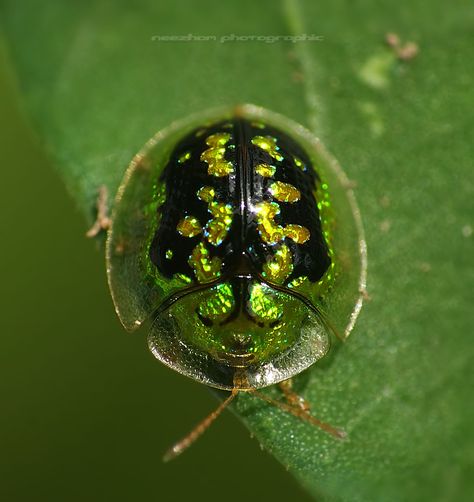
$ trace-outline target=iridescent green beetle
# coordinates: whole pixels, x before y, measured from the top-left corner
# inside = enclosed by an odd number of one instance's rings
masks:
[[[190,444],[240,391],[250,392],[336,435],[340,432],[312,417],[286,384],[284,388],[288,403],[273,401],[256,389],[288,380],[324,356],[329,348],[329,333],[340,331],[347,338],[363,302],[360,294],[365,284],[365,247],[355,201],[338,167],[308,131],[280,116],[250,105],[229,110],[215,110],[180,122],[157,134],[133,160],[118,194],[107,245],[108,277],[117,312],[125,328],[133,331],[147,319],[151,322],[149,345],[155,357],[176,371],[210,386],[231,391],[231,396],[190,435],[172,449],[169,456],[174,456]],[[333,195],[337,208],[332,207]]]

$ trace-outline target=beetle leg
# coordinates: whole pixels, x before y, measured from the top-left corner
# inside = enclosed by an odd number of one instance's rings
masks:
[[[287,402],[292,406],[306,412],[310,412],[310,406],[308,402],[304,398],[298,394],[293,390],[292,380],[288,379],[283,381],[278,384]]]
[[[320,420],[312,415],[305,409],[279,401],[273,399],[265,394],[255,390],[251,390],[250,393],[256,397],[280,409],[281,410],[291,414],[296,417],[304,421],[316,426],[335,437],[341,439],[345,439],[346,434],[343,430],[336,428],[331,425]]]
[[[96,220],[90,229],[87,231],[86,235],[88,238],[92,238],[96,236],[103,230],[108,230],[111,224],[111,220],[108,214],[108,209],[107,205],[108,199],[108,193],[106,185],[102,185],[99,190],[96,207],[97,207],[97,215]]]

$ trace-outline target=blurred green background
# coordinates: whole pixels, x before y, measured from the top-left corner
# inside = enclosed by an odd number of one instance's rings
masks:
[[[12,79],[6,69],[5,52],[1,51],[0,63],[0,157],[2,161],[2,180],[0,184],[2,244],[0,264],[2,269],[1,308],[3,318],[0,345],[0,500],[9,502],[47,501],[214,500],[238,501],[247,500],[311,500],[280,464],[262,450],[236,418],[227,411],[211,430],[184,455],[168,465],[161,462],[163,452],[217,405],[217,401],[205,387],[169,370],[156,361],[147,349],[145,333],[127,335],[116,318],[107,288],[102,251],[95,242],[85,239],[85,223],[44,154],[20,110]]]

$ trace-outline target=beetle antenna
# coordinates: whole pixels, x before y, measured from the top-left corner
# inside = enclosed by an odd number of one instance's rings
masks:
[[[320,420],[310,414],[302,408],[291,406],[283,402],[275,400],[257,391],[253,390],[248,392],[262,400],[278,408],[283,411],[287,412],[311,424],[316,426],[335,437],[339,439],[344,439],[346,436],[346,432]]]
[[[194,443],[210,426],[233,400],[239,392],[239,388],[234,388],[229,396],[212,412],[203,420],[199,423],[196,426],[191,432],[182,439],[173,445],[163,456],[163,461],[167,462],[173,459],[179,455]]]

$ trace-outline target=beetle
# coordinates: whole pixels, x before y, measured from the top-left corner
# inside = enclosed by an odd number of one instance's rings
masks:
[[[306,147],[252,106],[246,104],[226,113],[213,113],[201,122],[195,119],[158,133],[132,161],[118,195],[107,242],[107,267],[109,283],[117,312],[126,329],[133,330],[150,319],[149,346],[154,356],[171,368],[206,385],[229,391],[229,397],[188,435],[167,452],[166,459],[173,458],[190,445],[240,392],[248,392],[338,437],[345,436],[342,431],[315,418],[304,400],[292,391],[290,379],[328,353],[330,333],[338,334],[321,305],[337,280],[339,266],[333,240],[334,214],[328,185]],[[258,389],[277,383],[281,385],[286,401],[273,400]]]

